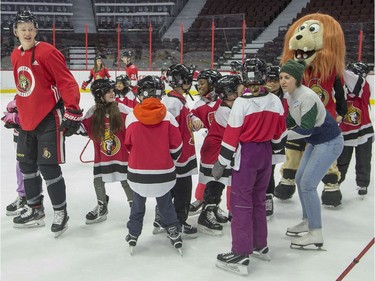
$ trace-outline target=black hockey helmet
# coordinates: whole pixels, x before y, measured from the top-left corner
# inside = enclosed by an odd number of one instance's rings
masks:
[[[200,71],[197,77],[197,80],[203,79],[207,80],[209,88],[211,91],[215,87],[218,80],[223,77],[222,76],[221,73],[216,70],[212,69],[206,69],[208,70],[204,70]]]
[[[139,80],[137,84],[138,88],[138,90],[137,94],[142,97],[145,98],[153,97],[161,99],[162,97],[165,93],[165,87],[164,82],[159,78],[161,77],[147,75],[149,76],[147,76]]]
[[[272,80],[279,80],[280,67],[275,65],[270,65],[268,66],[267,75],[267,79]]]
[[[116,83],[118,82],[122,82],[125,87],[129,87],[131,85],[131,81],[129,77],[127,75],[123,74],[122,74],[116,77]]]
[[[243,78],[244,84],[248,86],[251,85],[264,85],[266,81],[267,75],[267,65],[265,61],[261,59],[257,58],[249,58],[244,62],[243,67]]]
[[[168,69],[166,75],[168,84],[173,88],[178,87],[182,87],[183,84],[191,84],[193,79],[193,75],[190,69],[190,68],[183,64],[172,64]]]
[[[126,57],[132,58],[133,56],[133,52],[129,50],[127,50],[123,52],[121,56],[121,58]]]
[[[95,61],[99,59],[103,60],[101,59],[103,58],[99,55],[96,55],[94,58]]]
[[[218,80],[215,90],[216,94],[220,97],[221,100],[227,100],[229,94],[237,92],[237,90],[238,86],[242,84],[242,80],[240,75],[227,75],[222,77],[222,78]],[[237,95],[238,97],[238,92]]]
[[[361,77],[366,77],[370,70],[368,66],[365,63],[361,62],[354,62],[347,65],[347,69],[358,75],[363,76]]]
[[[233,72],[243,71],[242,70],[242,63],[238,61],[233,61],[230,63],[230,67]]]
[[[105,79],[96,79],[92,84],[90,89],[92,94],[93,94],[95,102],[103,102],[101,98],[110,90],[115,88],[115,83],[113,80]]]
[[[13,30],[15,30],[17,26],[18,23],[25,22],[31,22],[33,23],[35,28],[38,29],[38,23],[36,17],[31,11],[27,10],[28,11],[23,10],[19,10],[13,21]]]

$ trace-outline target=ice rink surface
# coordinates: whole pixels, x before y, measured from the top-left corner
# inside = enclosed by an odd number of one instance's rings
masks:
[[[12,217],[5,216],[5,207],[16,198],[15,153],[12,131],[1,126],[1,281],[8,281],[128,281],[164,281],[168,280],[189,281],[275,280],[322,281],[335,280],[360,253],[374,236],[374,177],[373,170],[368,196],[363,200],[359,199],[356,189],[353,158],[346,180],[341,187],[343,198],[341,207],[333,209],[322,208],[324,244],[325,251],[307,251],[290,249],[290,238],[285,235],[286,228],[299,222],[301,218],[301,209],[297,193],[289,201],[274,200],[275,212],[273,217],[268,223],[268,243],[271,261],[263,261],[251,258],[248,277],[241,277],[215,267],[216,254],[230,251],[231,245],[230,224],[225,224],[222,237],[210,236],[200,233],[198,238],[184,241],[183,247],[184,257],[180,256],[163,234],[152,235],[155,201],[152,197],[148,199],[143,231],[132,257],[124,238],[127,233],[126,224],[130,210],[120,183],[107,184],[107,193],[110,197],[108,220],[94,225],[85,225],[85,215],[97,205],[93,186],[92,163],[82,163],[79,157],[87,141],[83,136],[72,136],[66,140],[66,164],[62,165],[63,174],[67,187],[68,212],[70,217],[68,230],[59,238],[55,239],[50,229],[53,219],[53,210],[47,193],[45,192],[46,227],[30,229],[13,229]],[[374,245],[349,273],[344,280],[361,281],[374,281]],[[90,93],[82,93],[81,106],[86,112],[94,102]],[[13,98],[13,94],[1,94],[1,109],[5,109],[7,103]],[[84,160],[93,160],[92,146],[90,144],[83,155]],[[198,152],[203,139],[202,132],[196,132],[195,137]],[[198,217],[189,217],[188,222],[196,226]],[[197,176],[193,176],[193,195],[197,181]],[[275,175],[276,183],[280,178],[277,165]],[[220,206],[226,210],[225,195]],[[321,184],[318,191],[320,196],[322,188]]]

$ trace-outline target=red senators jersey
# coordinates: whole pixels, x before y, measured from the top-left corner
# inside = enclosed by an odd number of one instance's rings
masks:
[[[137,89],[138,75],[138,71],[137,67],[133,64],[130,65],[125,68],[125,69],[127,76],[130,78],[131,82],[132,89],[133,93],[137,93]]]
[[[94,69],[91,69],[90,72],[89,80],[91,81],[91,79],[97,80],[98,79],[109,79],[111,77],[108,71],[108,68],[104,67],[103,68],[95,72]]]
[[[192,120],[193,122],[195,118],[199,118],[203,123],[205,128],[209,129],[213,121],[216,110],[217,110],[222,102],[220,99],[215,100],[217,101],[207,102],[203,99],[199,99],[195,104],[194,107],[191,111],[192,116]]]
[[[162,101],[165,105],[167,109],[176,119],[179,125],[179,129],[182,137],[183,143],[182,151],[181,155],[176,164],[177,173],[177,177],[186,177],[197,173],[197,163],[196,159],[194,138],[192,121],[191,121],[189,108],[187,107],[186,100],[183,95],[175,91],[171,91],[164,97]]]
[[[125,121],[126,117],[131,111],[131,109],[122,104],[118,104],[124,123],[124,128],[120,131],[113,133],[109,130],[109,118],[105,117],[105,132],[104,137],[101,142],[96,141],[93,139],[92,126],[93,114],[96,106],[91,107],[82,121],[82,124],[89,137],[93,140],[95,157],[94,155],[94,177],[102,177],[104,182],[113,182],[122,181],[127,179],[127,171],[129,154],[124,144],[125,138]]]
[[[28,131],[34,130],[38,125],[54,107],[58,102],[62,99],[66,108],[74,110],[79,110],[80,93],[78,85],[73,76],[67,68],[65,59],[61,52],[51,45],[44,42],[37,42],[33,48],[25,51],[20,46],[12,52],[11,57],[14,78],[17,92],[16,99],[19,116],[22,129]]]

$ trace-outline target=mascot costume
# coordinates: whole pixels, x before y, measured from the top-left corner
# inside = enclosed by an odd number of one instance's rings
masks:
[[[328,15],[319,13],[312,13],[304,16],[292,24],[285,35],[283,52],[280,64],[284,64],[287,60],[292,59],[305,62],[306,68],[303,79],[303,84],[313,90],[318,94],[329,113],[340,123],[347,110],[342,76],[345,68],[345,41],[343,32],[341,26],[335,19]],[[295,191],[295,175],[305,147],[304,139],[300,140],[287,141],[286,148],[286,161],[281,168],[282,178],[279,184],[275,188],[275,197],[284,200],[291,198]],[[324,189],[322,195],[322,205],[335,207],[341,204],[342,197],[339,187],[340,173],[335,162],[329,169],[322,181],[324,182]]]

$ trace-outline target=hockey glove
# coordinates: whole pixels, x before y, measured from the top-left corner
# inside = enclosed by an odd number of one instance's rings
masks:
[[[6,124],[3,125],[7,128],[19,128],[20,121],[19,120],[18,113],[14,112],[10,113],[11,112],[4,112],[4,116],[0,119]]]
[[[82,119],[82,115],[83,109],[79,110],[75,110],[67,109],[66,110],[63,117],[62,122],[59,128],[59,130],[64,132],[64,135],[68,137],[69,136],[73,135],[79,128],[81,119]]]
[[[212,176],[213,176],[215,180],[219,180],[222,176],[226,167],[226,165],[222,165],[219,161],[220,160],[216,161],[212,169]]]
[[[6,108],[7,112],[11,113],[16,112],[17,112],[16,101],[15,99],[13,100],[8,103]]]
[[[87,85],[88,85],[87,81],[83,81],[82,86],[81,84],[81,88],[82,90],[86,90]]]

